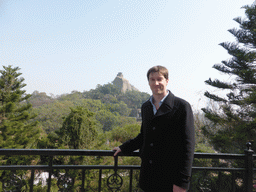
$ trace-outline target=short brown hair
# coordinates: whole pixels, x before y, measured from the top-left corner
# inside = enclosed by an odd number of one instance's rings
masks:
[[[158,65],[159,66],[155,66],[149,69],[147,73],[147,78],[149,81],[149,77],[150,73],[152,73],[157,72],[161,74],[166,78],[164,79],[168,79],[168,69],[166,67]]]

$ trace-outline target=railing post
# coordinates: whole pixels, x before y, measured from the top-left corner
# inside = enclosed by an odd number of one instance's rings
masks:
[[[246,192],[252,192],[253,190],[253,155],[254,151],[251,148],[251,144],[249,141],[247,144],[246,142],[247,149],[243,150],[245,151],[245,166],[246,170],[245,175],[245,182]]]
[[[129,192],[132,192],[132,185],[133,173],[133,169],[130,169],[130,185]]]
[[[85,192],[84,186],[85,184],[85,169],[82,169],[82,179],[81,192]]]
[[[30,187],[30,192],[33,192],[34,176],[34,174],[35,170],[33,170],[35,169],[31,170],[31,174]]]
[[[121,188],[123,184],[123,180],[121,176],[117,174],[119,173],[117,173],[118,167],[118,156],[115,156],[114,159],[114,174],[110,175],[107,180],[107,185],[110,191],[120,191],[120,187]]]
[[[50,192],[51,186],[51,179],[52,173],[53,169],[52,171],[53,160],[53,156],[50,156],[49,169],[49,174],[48,183],[48,187],[47,192]]]
[[[102,169],[100,169],[99,172],[99,179],[98,188],[98,192],[101,192],[101,185],[102,173]]]

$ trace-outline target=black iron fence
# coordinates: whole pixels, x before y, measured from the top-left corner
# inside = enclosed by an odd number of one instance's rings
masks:
[[[137,182],[135,172],[139,172],[140,166],[138,165],[118,165],[118,159],[129,156],[132,157],[139,157],[139,152],[134,152],[128,155],[121,154],[117,157],[113,158],[113,165],[66,165],[54,164],[54,158],[58,156],[74,156],[109,157],[113,156],[114,152],[106,150],[89,150],[43,149],[0,149],[0,157],[27,156],[34,156],[47,157],[47,164],[43,165],[38,165],[38,162],[34,162],[29,165],[18,165],[2,160],[2,164],[0,166],[1,178],[0,182],[2,191],[48,191],[46,192],[54,191],[52,188],[54,183],[58,188],[56,191],[71,191],[69,186],[73,186],[72,190],[84,192],[87,191],[141,191],[134,182]],[[200,191],[204,192],[209,191],[241,191],[250,192],[254,191],[253,181],[254,182],[253,174],[255,170],[253,166],[254,153],[250,146],[249,142],[244,154],[195,153],[195,162],[193,168],[190,191]],[[40,172],[47,173],[46,185],[43,190],[38,190],[35,175]],[[89,173],[88,170],[97,170],[96,184],[94,178],[94,187],[88,188],[88,179],[92,179]],[[76,181],[80,181],[79,185],[74,189],[75,178],[73,178],[71,174],[68,174],[68,170],[74,170],[80,173],[79,177]],[[24,171],[26,181],[16,173],[21,170]],[[56,175],[55,170],[64,170],[57,178],[52,176]],[[125,190],[124,187],[124,177],[128,180]],[[200,165],[210,165],[208,166],[198,166]],[[104,170],[109,170],[108,172],[104,172]],[[9,165],[4,165],[4,162]],[[215,163],[216,166],[211,166]],[[42,180],[40,184],[42,185]]]

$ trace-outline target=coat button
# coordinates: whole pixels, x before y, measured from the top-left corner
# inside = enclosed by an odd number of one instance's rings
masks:
[[[152,160],[149,160],[149,163],[152,164]]]
[[[153,147],[153,143],[151,143],[150,146]]]
[[[155,130],[157,128],[154,127],[151,129]]]

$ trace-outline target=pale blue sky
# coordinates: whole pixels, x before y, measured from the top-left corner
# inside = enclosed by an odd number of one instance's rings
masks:
[[[149,68],[155,65],[164,65],[170,70],[170,79],[168,87],[174,94],[187,100],[196,108],[203,106],[203,94],[207,87],[204,82],[210,77],[228,79],[229,77],[221,75],[211,66],[230,57],[222,47],[217,44],[227,41],[235,42],[235,38],[226,30],[239,26],[232,18],[240,16],[244,17],[244,9],[240,9],[243,5],[252,4],[254,0],[182,0],[178,1],[164,0],[53,0],[22,0],[1,0],[0,5],[0,62],[1,66],[11,65],[20,67],[25,79],[27,93],[31,93],[36,90],[57,95],[69,93],[74,90],[85,91],[96,88],[97,84],[106,84],[113,81],[118,72],[122,72],[124,76],[133,85],[141,91],[151,93],[146,78],[146,73]]]

